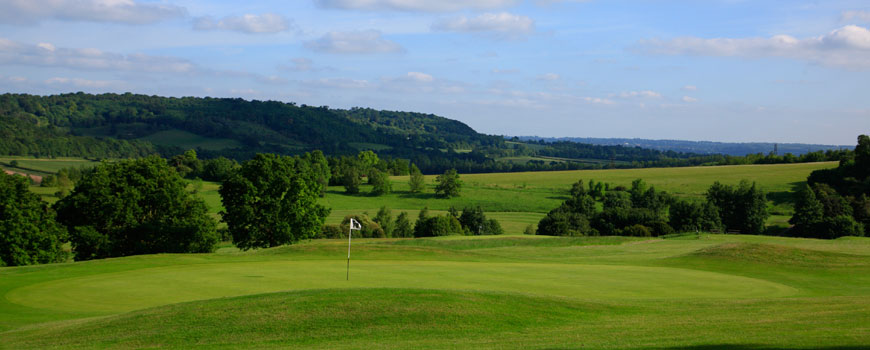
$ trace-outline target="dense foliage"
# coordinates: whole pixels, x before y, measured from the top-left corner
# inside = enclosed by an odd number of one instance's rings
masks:
[[[310,161],[311,156],[293,157],[270,154],[258,154],[254,158],[244,162],[222,185],[219,190],[225,210],[221,214],[233,238],[233,243],[241,249],[262,248],[294,243],[302,239],[314,238],[321,230],[329,209],[317,203],[317,199],[323,189],[320,180],[321,175],[316,164]]]
[[[6,174],[0,171],[0,266],[15,266],[66,261],[67,254],[62,248],[63,243],[67,240],[67,231],[55,221],[55,212],[35,194],[28,189],[28,184],[24,177]]]
[[[860,135],[852,157],[841,160],[837,168],[814,171],[808,178],[808,184],[799,191],[795,199],[795,213],[789,222],[794,225],[792,232],[795,236],[821,238],[835,238],[843,236],[862,236],[870,233],[870,136]]]
[[[536,234],[543,235],[576,236],[601,235],[658,236],[679,232],[718,231],[729,230],[746,234],[760,234],[764,232],[764,222],[768,215],[764,193],[755,185],[744,181],[737,187],[723,185],[717,182],[709,188],[706,202],[697,202],[677,198],[655,188],[638,179],[633,182],[630,188],[616,187],[590,180],[587,187],[582,180],[574,184],[570,191],[571,197],[558,207],[550,211],[538,224]]]
[[[435,180],[436,182],[435,194],[439,197],[444,198],[458,197],[460,195],[462,184],[459,175],[455,169],[446,170],[443,174],[437,176]]]
[[[211,252],[217,242],[216,223],[208,215],[206,205],[185,190],[186,184],[174,169],[162,158],[152,157],[101,164],[78,182],[71,194],[56,203],[57,220],[69,228],[76,260],[81,260],[163,252],[186,253]]]

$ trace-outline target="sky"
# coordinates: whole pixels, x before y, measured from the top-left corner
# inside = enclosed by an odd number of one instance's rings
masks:
[[[614,137],[745,142],[788,142],[854,145],[858,134],[870,134],[870,4],[865,0],[703,0],[666,1],[662,0],[259,0],[237,1],[167,0],[1,0],[0,5],[0,92],[41,94],[126,92],[165,96],[207,96],[279,101],[336,108],[362,107],[430,113],[462,121],[481,133],[504,135],[564,137]]]

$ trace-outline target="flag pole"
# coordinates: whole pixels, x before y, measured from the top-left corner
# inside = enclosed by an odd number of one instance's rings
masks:
[[[348,242],[348,246],[347,265],[346,280],[349,281],[349,267],[350,257],[351,241],[353,226],[353,222],[351,221],[348,238],[349,238]]]

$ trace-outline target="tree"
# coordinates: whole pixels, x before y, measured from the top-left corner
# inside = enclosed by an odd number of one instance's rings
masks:
[[[170,159],[169,164],[176,169],[177,172],[183,177],[187,177],[192,178],[200,176],[202,171],[202,162],[198,160],[196,151],[191,149],[180,155],[175,156]]]
[[[721,221],[717,210],[715,206],[708,202],[700,203],[683,200],[675,200],[669,210],[669,225],[679,232],[687,232],[704,231],[721,230]]]
[[[411,193],[420,193],[424,191],[424,177],[421,172],[416,165],[412,164],[411,166],[410,175],[409,185]]]
[[[870,136],[864,135],[860,135],[858,138],[858,143],[855,149],[855,160],[856,176],[860,181],[870,176]]]
[[[254,158],[243,163],[240,169],[224,182],[219,191],[225,210],[221,212],[224,221],[233,237],[233,243],[241,249],[262,248],[294,243],[302,239],[313,238],[320,231],[329,209],[317,203],[317,195],[322,191],[317,172],[308,161],[299,157],[280,156],[272,154],[257,154]]]
[[[484,234],[483,226],[486,221],[485,215],[480,205],[472,208],[467,207],[463,209],[461,216],[459,217],[459,221],[466,232],[473,235],[479,235]]]
[[[316,150],[309,153],[305,153],[303,157],[311,166],[316,178],[316,180],[320,185],[321,190],[319,194],[320,197],[324,197],[327,186],[332,175],[328,162],[322,151]]]
[[[815,192],[807,185],[805,185],[797,194],[795,202],[795,209],[794,214],[788,222],[794,226],[794,231],[799,234],[807,234],[814,230],[817,226],[824,218],[824,209],[822,204],[816,197]]]
[[[162,158],[152,157],[101,164],[78,182],[72,193],[55,204],[59,221],[69,229],[76,260],[84,260],[140,254],[163,253],[190,253],[211,252],[218,240],[215,221],[209,216],[205,203],[185,190],[186,184],[176,171]]]
[[[372,220],[365,214],[357,214],[345,216],[340,225],[343,230],[343,237],[346,237],[350,223],[350,219],[352,218],[360,223],[361,228],[354,235],[355,237],[366,238],[384,238],[388,237],[383,228],[376,222]]]
[[[68,239],[67,231],[55,221],[55,212],[35,194],[28,189],[28,184],[24,177],[14,175],[10,175],[0,172],[0,266],[15,266],[66,261],[67,255],[62,248],[63,243]]]
[[[385,206],[382,206],[379,210],[375,217],[373,221],[381,226],[385,233],[386,237],[393,237],[394,232],[391,210]]]
[[[766,198],[764,192],[759,189],[755,183],[751,184],[743,179],[737,187],[724,185],[716,181],[707,191],[707,201],[716,206],[719,211],[721,222],[726,229],[737,230],[745,234],[759,234],[763,232],[765,222],[768,216]]]
[[[237,169],[239,165],[236,161],[223,157],[219,157],[217,158],[203,161],[204,165],[203,164],[202,179],[209,181],[223,182],[233,171]]]
[[[388,194],[392,191],[392,184],[387,174],[381,171],[376,169],[372,169],[369,178],[370,182],[373,186],[371,194],[377,196]]]
[[[436,196],[444,198],[459,197],[462,184],[456,169],[449,169],[443,174],[436,177],[436,191],[435,189]]]
[[[394,224],[393,231],[393,237],[414,237],[414,231],[409,221],[407,212],[401,212],[396,219]]]
[[[360,189],[361,181],[359,173],[356,167],[349,166],[344,168],[343,167],[342,183],[346,190],[346,194],[355,194],[359,193]]]

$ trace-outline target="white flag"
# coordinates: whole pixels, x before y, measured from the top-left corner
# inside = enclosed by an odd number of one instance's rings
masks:
[[[361,224],[357,221],[355,219],[351,218],[350,221],[350,229],[353,230],[361,230]]]

